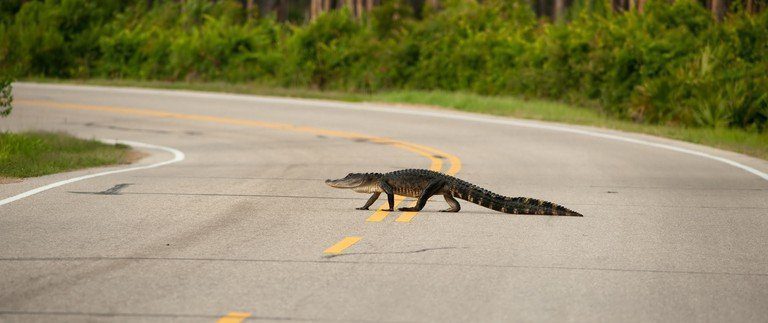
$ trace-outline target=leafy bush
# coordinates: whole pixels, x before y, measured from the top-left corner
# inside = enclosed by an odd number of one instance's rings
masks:
[[[147,13],[141,6],[124,13],[106,27],[109,31],[100,39],[99,44],[102,54],[98,67],[101,75],[120,78],[183,80],[217,80],[240,81],[269,77],[275,75],[276,61],[279,57],[274,50],[281,29],[273,20],[245,21],[236,15],[232,2],[223,2],[216,5],[206,1],[190,1],[182,5],[171,2],[165,3]]]
[[[8,116],[11,112],[13,108],[12,103],[13,100],[11,79],[6,77],[0,76],[0,117],[4,117]]]
[[[8,35],[9,40],[2,43],[5,64],[0,67],[5,70],[16,69],[18,73],[30,75],[47,75],[59,77],[85,77],[90,75],[89,71],[94,60],[99,56],[97,43],[104,25],[111,17],[112,13],[121,9],[124,5],[122,1],[115,0],[107,1],[69,0],[50,1],[45,2],[33,1],[25,3],[15,15],[12,23],[5,27],[4,34]]]
[[[366,92],[393,89],[411,89],[463,91],[495,95],[519,95],[569,101],[593,107],[611,115],[640,122],[705,127],[732,127],[765,131],[768,119],[768,13],[749,15],[738,9],[719,24],[695,0],[649,0],[643,12],[611,13],[606,2],[578,0],[564,22],[550,23],[538,20],[525,0],[445,0],[443,10],[425,10],[418,19],[409,5],[400,0],[387,1],[360,20],[346,10],[335,10],[303,25],[282,25],[272,18],[248,19],[239,1],[163,1],[148,9],[145,1],[46,0],[25,2],[11,1],[0,7],[0,44],[0,72],[15,75],[38,75],[58,77],[93,77],[244,82],[249,81],[290,86]]]

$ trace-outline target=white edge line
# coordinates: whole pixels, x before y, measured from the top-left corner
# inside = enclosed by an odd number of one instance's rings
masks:
[[[251,95],[174,90],[95,86],[65,85],[30,83],[17,83],[23,86],[72,90],[137,94],[137,93],[192,98],[222,99],[249,102],[300,105],[304,106],[390,113],[408,115],[414,115],[447,119],[506,125],[576,134],[643,145],[663,149],[700,157],[723,163],[746,171],[768,181],[768,174],[754,168],[729,159],[690,149],[611,134],[550,124],[543,124],[531,121],[460,114],[453,112],[440,112],[422,111],[394,108],[386,108],[370,103],[351,103],[335,101],[324,101],[308,99],[265,97]]]
[[[2,200],[0,200],[0,206],[31,196],[38,193],[71,183],[96,177],[126,172],[153,168],[162,166],[181,161],[185,159],[185,154],[179,150],[173,148],[155,145],[132,141],[120,140],[107,140],[103,139],[102,142],[110,144],[123,144],[136,147],[161,150],[172,153],[174,156],[172,159],[153,164],[103,172],[81,176],[53,183],[37,188],[25,192]]]

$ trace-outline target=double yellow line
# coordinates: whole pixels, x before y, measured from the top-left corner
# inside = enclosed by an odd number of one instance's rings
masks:
[[[452,175],[457,173],[461,167],[461,163],[458,157],[454,156],[433,148],[409,143],[399,142],[392,146],[416,153],[430,159],[430,165],[429,169],[438,172],[442,171],[443,165],[443,158],[447,159],[451,165],[446,171],[446,173]],[[385,202],[370,216],[366,220],[366,222],[381,222],[388,216],[390,212],[384,210],[388,208],[388,204]],[[404,212],[394,221],[399,222],[410,222],[417,214],[417,212]],[[394,207],[397,207],[406,197],[396,195]]]
[[[166,118],[199,121],[233,125],[249,126],[288,131],[301,132],[343,138],[368,141],[386,145],[415,153],[430,159],[430,169],[434,171],[443,171],[445,164],[442,160],[447,160],[450,165],[445,172],[450,175],[456,174],[461,168],[461,162],[458,157],[435,148],[387,138],[371,136],[350,132],[323,129],[311,127],[305,127],[282,123],[274,123],[250,120],[191,114],[174,113],[155,110],[95,105],[88,105],[68,103],[62,103],[46,100],[16,100],[17,104],[46,107],[60,109],[93,111],[160,118]],[[355,236],[350,236],[344,238],[323,252],[327,254],[339,254],[349,247],[360,241],[363,237]],[[231,312],[217,321],[221,323],[238,323],[251,316],[251,312]],[[369,222],[382,222],[391,212],[383,210],[388,206],[385,202],[365,220]],[[409,222],[416,216],[418,212],[404,212],[394,221],[399,222]],[[395,208],[403,201],[405,197],[397,196],[395,202]]]
[[[391,139],[381,138],[383,143],[402,149],[416,153],[429,159],[431,163],[429,169],[438,172],[442,171],[444,166],[443,159],[446,159],[450,165],[445,172],[450,175],[455,175],[461,168],[461,160],[456,156],[434,148],[401,141],[396,141]],[[339,254],[349,247],[361,240],[363,237],[355,236],[344,238],[340,241],[326,249],[323,253],[330,254]],[[366,222],[382,222],[390,213],[390,211],[385,211],[388,207],[388,203],[384,202],[373,214],[366,219]],[[416,216],[418,212],[403,212],[394,222],[409,222]],[[405,198],[402,196],[396,196],[394,207],[397,207]]]
[[[176,113],[156,110],[96,105],[89,105],[69,103],[63,103],[47,100],[26,100],[22,99],[15,102],[18,104],[60,109],[92,111],[114,113],[128,115],[187,120],[207,122],[231,125],[248,126],[287,131],[307,133],[355,140],[363,140],[402,149],[430,159],[430,169],[436,171],[442,171],[445,166],[444,159],[451,165],[443,172],[450,175],[456,174],[461,168],[461,162],[458,157],[435,148],[383,137],[370,136],[358,133],[301,126],[296,126],[285,123],[278,123],[204,115]],[[346,237],[339,242],[328,248],[323,252],[331,254],[337,254],[361,240],[361,237]],[[365,220],[369,222],[381,222],[391,213],[384,210],[388,207],[385,202]],[[394,222],[409,222],[416,216],[418,212],[403,212]],[[405,197],[397,196],[395,200],[395,208],[403,201]]]
[[[250,317],[253,314],[249,312],[229,312],[228,314],[222,317],[217,320],[217,323],[239,323]]]

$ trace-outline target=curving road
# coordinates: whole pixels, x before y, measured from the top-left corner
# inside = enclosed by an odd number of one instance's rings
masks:
[[[244,320],[381,321],[767,321],[768,310],[768,162],[728,152],[646,136],[429,109],[190,92],[29,84],[15,85],[16,109],[10,118],[0,120],[0,130],[42,129],[67,131],[82,137],[129,140],[181,150],[186,158],[175,163],[84,179],[0,205],[0,321],[239,321]],[[441,198],[433,198],[422,213],[356,211],[368,196],[327,188],[322,180],[360,171],[386,171],[412,167],[438,169],[506,195],[534,197],[553,201],[585,214],[584,218],[505,215],[464,202],[460,214],[437,213],[445,206]],[[0,185],[0,200],[67,179],[169,161],[179,156],[151,148],[139,148],[150,154],[136,165],[84,170]]]

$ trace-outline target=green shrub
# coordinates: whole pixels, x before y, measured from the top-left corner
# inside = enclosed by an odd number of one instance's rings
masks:
[[[247,19],[239,1],[157,1],[150,9],[144,1],[47,0],[26,2],[12,1],[0,6],[0,72],[12,75],[37,75],[59,77],[93,77],[203,81],[255,82],[297,87],[368,92],[395,89],[447,90],[496,95],[518,95],[568,101],[591,107],[617,117],[647,123],[710,127],[732,127],[765,131],[768,114],[768,11],[752,16],[737,8],[721,23],[714,22],[709,12],[694,0],[648,0],[645,12],[610,13],[608,1],[578,0],[564,22],[552,23],[538,20],[525,0],[445,0],[441,10],[426,9],[418,19],[404,0],[388,1],[360,19],[345,10],[335,10],[302,25],[281,25],[272,18]]]
[[[282,65],[281,77],[286,85],[295,86],[308,86],[323,89],[334,83],[345,83],[345,78],[354,68],[355,63],[360,59],[358,51],[354,48],[356,35],[362,32],[362,25],[356,22],[348,10],[340,10],[328,13],[318,18],[304,28],[295,28],[292,33],[285,41],[285,61]]]
[[[13,108],[12,103],[13,99],[12,88],[12,79],[8,77],[0,75],[0,117],[4,117],[8,116],[11,112]]]
[[[67,0],[54,1],[50,0],[44,2],[36,1],[27,2],[22,6],[4,32],[10,40],[2,43],[2,52],[7,52],[7,62],[15,66],[3,65],[3,70],[14,69],[21,73],[31,75],[46,75],[60,77],[86,77],[90,75],[90,69],[95,59],[99,57],[98,46],[98,39],[102,36],[104,24],[111,19],[113,13],[122,10],[124,5],[122,1],[114,0],[109,1]]]
[[[157,78],[172,80],[216,80],[243,81],[274,76],[278,55],[275,49],[281,28],[273,20],[245,21],[234,13],[233,2],[220,2],[215,4],[205,1],[189,1],[183,5],[167,2],[147,12],[141,7],[131,9],[106,27],[111,31],[101,38],[99,44],[102,54],[99,64],[99,73],[109,77],[149,79]]]

